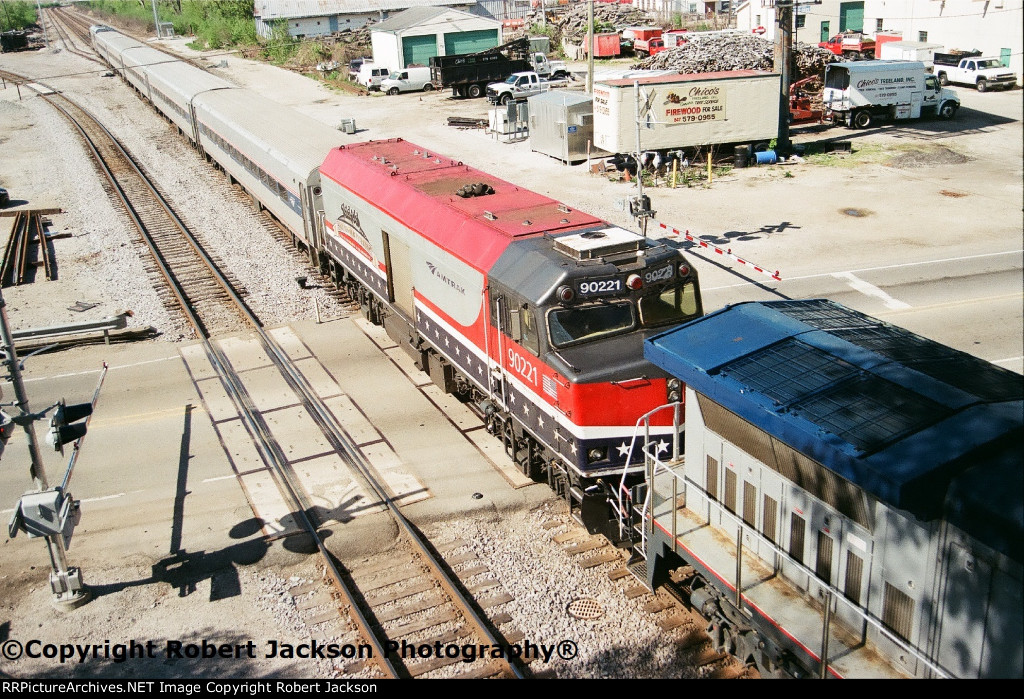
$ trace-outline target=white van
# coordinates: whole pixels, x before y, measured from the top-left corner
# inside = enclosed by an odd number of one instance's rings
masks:
[[[429,91],[433,89],[429,67],[410,67],[403,70],[392,72],[389,77],[382,82],[381,90],[387,94],[392,95],[410,91]]]
[[[370,90],[380,89],[382,82],[389,77],[390,73],[389,69],[371,62],[364,62],[360,67],[359,76],[357,82]]]

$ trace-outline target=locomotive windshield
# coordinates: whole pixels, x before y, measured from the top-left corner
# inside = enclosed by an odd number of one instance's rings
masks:
[[[639,301],[639,307],[641,322],[645,327],[650,327],[671,324],[677,324],[691,320],[699,315],[699,311],[695,284],[689,281],[682,284],[678,284],[665,289],[659,294],[642,297]]]
[[[563,347],[625,332],[633,328],[635,324],[633,305],[627,301],[622,302],[606,303],[552,310],[548,315],[549,338],[554,347]]]

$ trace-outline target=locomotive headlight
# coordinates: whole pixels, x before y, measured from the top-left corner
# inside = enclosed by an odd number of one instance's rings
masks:
[[[641,277],[637,274],[632,274],[627,277],[626,284],[630,289],[634,290],[638,290],[643,287],[643,283]]]
[[[679,402],[681,400],[682,392],[682,386],[680,381],[676,378],[672,378],[667,381],[667,394],[668,402],[671,403]]]
[[[573,301],[575,297],[575,292],[570,286],[562,286],[557,289],[556,294],[560,302],[564,303],[568,303]]]
[[[691,271],[689,266],[685,263],[681,263],[678,268],[678,270],[680,277],[685,277],[689,276]]]
[[[606,448],[590,448],[587,453],[588,463],[593,463],[605,460],[606,456]]]

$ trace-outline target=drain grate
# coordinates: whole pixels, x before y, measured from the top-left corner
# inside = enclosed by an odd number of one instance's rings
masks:
[[[603,608],[598,601],[592,598],[579,598],[570,602],[567,608],[567,613],[572,617],[583,620],[594,620],[603,617],[604,613]]]

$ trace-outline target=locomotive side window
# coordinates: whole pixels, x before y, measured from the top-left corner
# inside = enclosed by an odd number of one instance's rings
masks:
[[[563,347],[625,332],[633,328],[635,324],[632,305],[627,302],[585,306],[574,308],[552,310],[548,316],[549,338],[554,347]]]
[[[646,296],[640,299],[639,306],[642,325],[647,327],[682,322],[693,319],[698,313],[696,290],[695,286],[691,281],[680,285],[673,286],[665,290],[659,295]]]
[[[535,355],[539,355],[540,349],[539,336],[536,324],[536,317],[532,309],[528,306],[524,304],[521,308],[519,316],[520,320],[521,333],[521,337],[520,341],[523,347]]]

